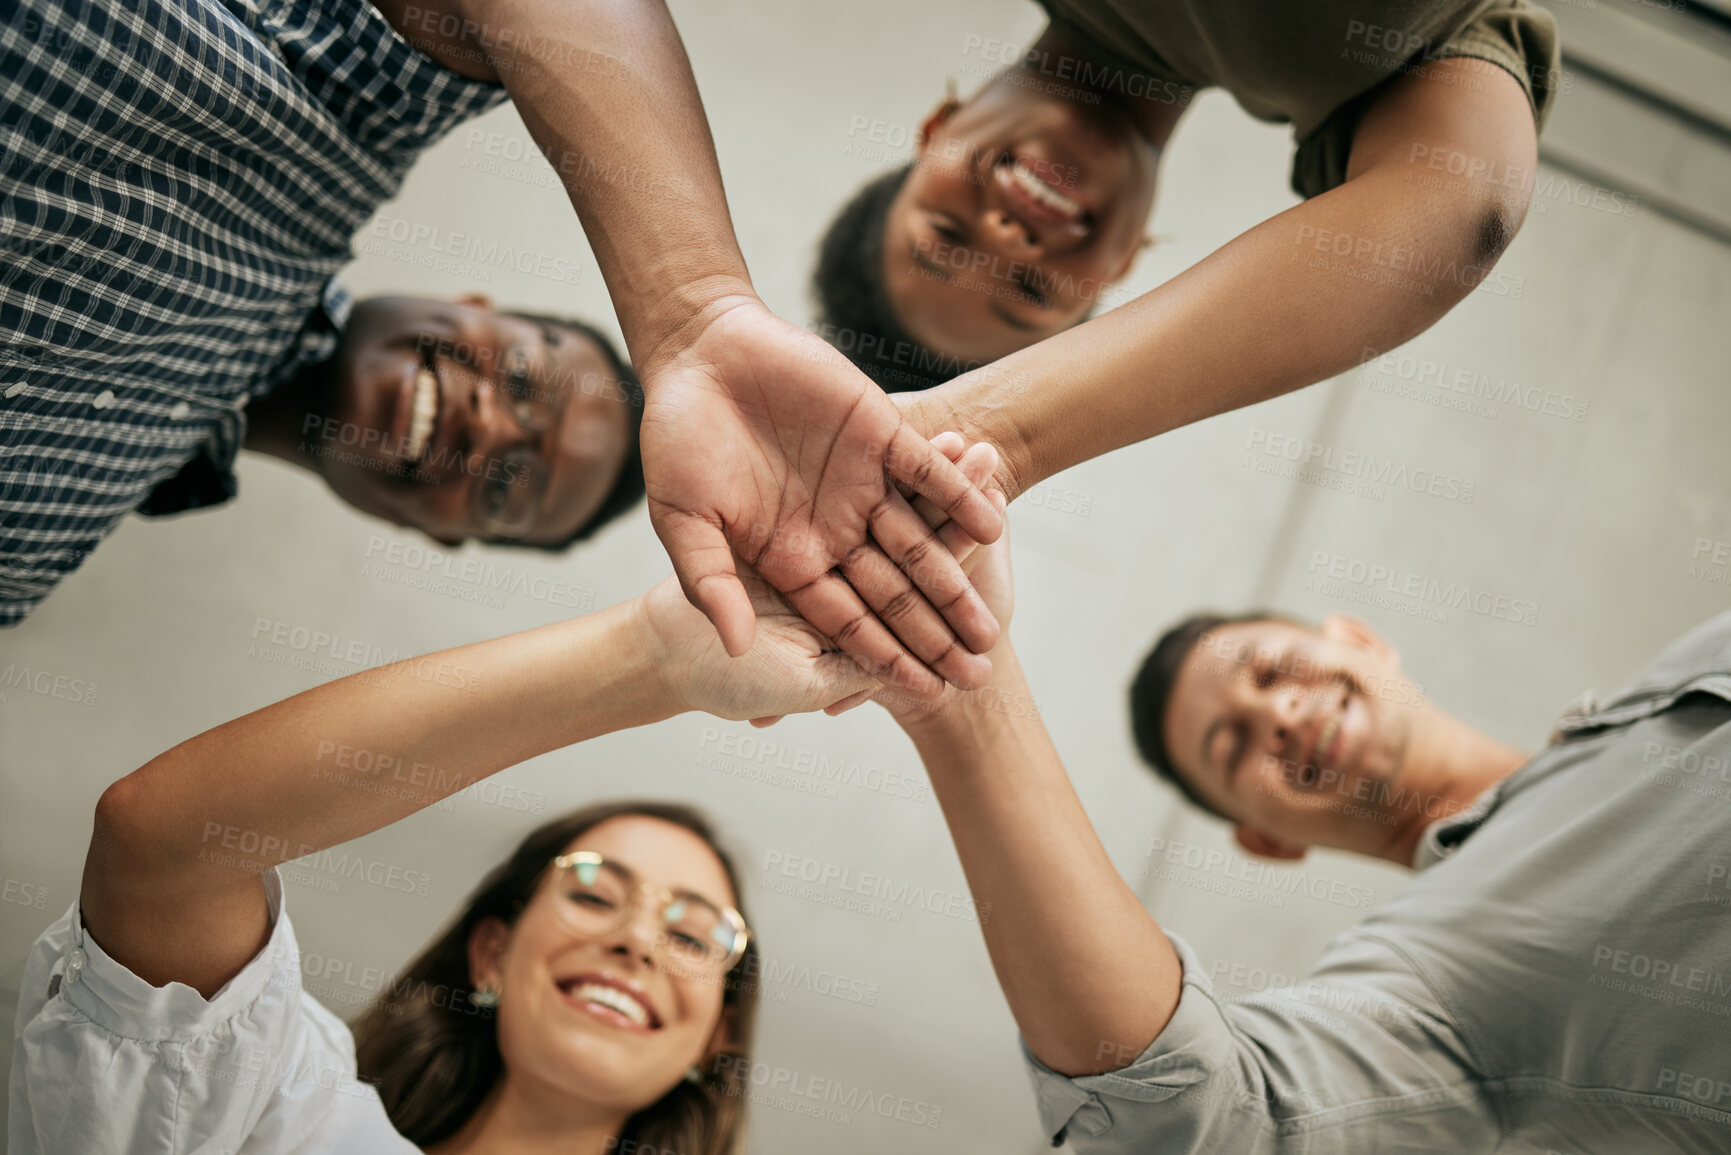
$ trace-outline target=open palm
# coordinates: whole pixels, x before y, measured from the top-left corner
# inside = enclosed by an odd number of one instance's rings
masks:
[[[729,653],[740,655],[750,647],[755,617],[735,557],[755,568],[809,622],[874,674],[918,693],[941,688],[932,670],[958,684],[978,684],[990,671],[980,654],[994,643],[998,625],[946,548],[894,487],[897,480],[928,499],[980,541],[994,540],[1002,527],[998,510],[926,438],[909,426],[887,396],[826,343],[747,300],[716,315],[694,342],[647,378],[642,448],[651,517],[686,595],[712,621]]]

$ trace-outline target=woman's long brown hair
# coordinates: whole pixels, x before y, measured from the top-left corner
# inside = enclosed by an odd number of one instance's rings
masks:
[[[360,1078],[376,1085],[392,1123],[400,1133],[423,1149],[456,1133],[483,1102],[505,1070],[492,1013],[472,1005],[468,945],[473,930],[488,917],[513,925],[553,860],[586,831],[618,817],[649,817],[686,829],[704,840],[718,857],[738,897],[742,892],[735,868],[703,814],[680,804],[627,801],[587,807],[545,824],[526,836],[510,857],[486,876],[455,921],[411,963],[353,1024]],[[629,1118],[616,1148],[678,1152],[682,1155],[734,1155],[742,1147],[754,1020],[758,1001],[757,983],[751,977],[730,977],[724,982],[723,1009],[732,1015],[729,1047],[702,1066],[702,1082],[682,1081],[660,1099]],[[756,941],[752,941],[731,976],[758,975]]]

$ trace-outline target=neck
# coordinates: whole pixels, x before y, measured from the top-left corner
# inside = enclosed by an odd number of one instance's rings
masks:
[[[1025,72],[1039,73],[1042,82],[1056,79],[1067,86],[1083,89],[1097,96],[1101,102],[1121,109],[1156,156],[1162,149],[1193,94],[1189,87],[1169,84],[1126,67],[1123,58],[1075,29],[1061,29],[1049,23],[1017,68]],[[1091,76],[1100,78],[1093,83],[1086,82]]]
[[[332,381],[332,364],[327,362],[307,367],[293,379],[269,393],[252,400],[245,408],[246,426],[244,448],[269,455],[316,473],[321,472],[316,429],[308,430],[309,418],[323,420],[330,407],[328,402]]]
[[[1529,755],[1494,739],[1446,715],[1426,710],[1415,719],[1401,778],[1402,798],[1392,836],[1367,853],[1409,868],[1426,829],[1435,822],[1459,814],[1488,789],[1509,776],[1528,760]]]
[[[506,1074],[501,1077],[478,1109],[455,1135],[426,1149],[429,1155],[542,1155],[551,1150],[573,1155],[602,1155],[617,1148],[615,1142],[627,1119],[612,1112],[573,1102],[568,1095],[548,1088],[528,1089]]]

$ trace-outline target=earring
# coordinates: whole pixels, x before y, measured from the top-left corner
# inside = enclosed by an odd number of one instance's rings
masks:
[[[699,1085],[703,1082],[704,1076],[698,1065],[694,1064],[688,1068],[684,1076],[686,1082]]]
[[[498,984],[488,983],[479,990],[470,992],[468,998],[472,1005],[485,1009],[492,1009],[498,1007],[500,996]]]

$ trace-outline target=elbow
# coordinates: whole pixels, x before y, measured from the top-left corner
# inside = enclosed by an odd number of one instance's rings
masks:
[[[88,866],[99,866],[106,862],[130,862],[134,871],[147,861],[149,848],[144,833],[146,825],[144,800],[140,796],[139,774],[135,772],[116,781],[105,790],[96,803]]]
[[[1493,198],[1476,209],[1470,225],[1472,233],[1469,243],[1473,264],[1487,269],[1497,261],[1512,242],[1524,220],[1526,208],[1525,202],[1509,198]]]

